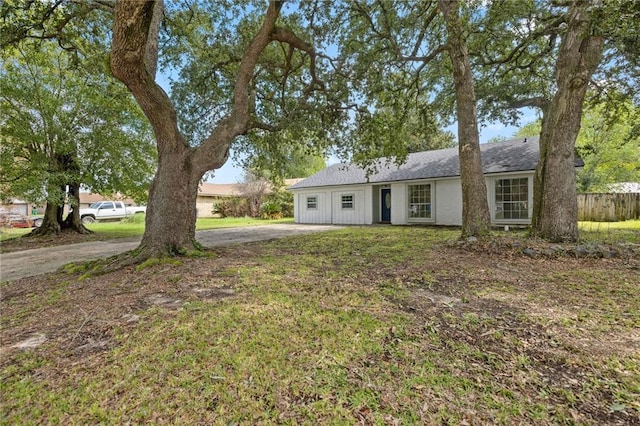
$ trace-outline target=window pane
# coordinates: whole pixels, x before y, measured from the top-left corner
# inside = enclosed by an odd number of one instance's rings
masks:
[[[517,178],[515,179],[499,179],[495,181],[495,219],[528,219],[528,178]]]
[[[431,188],[430,184],[425,184],[421,185],[409,185],[409,218],[431,218]]]
[[[342,195],[341,198],[342,209],[353,209],[354,207],[354,197],[351,193],[351,195]]]
[[[315,196],[311,196],[307,197],[307,209],[317,209],[317,197]]]

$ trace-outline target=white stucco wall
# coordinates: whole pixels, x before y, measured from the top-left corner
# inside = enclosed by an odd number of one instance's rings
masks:
[[[407,192],[405,183],[395,183],[391,185],[391,223],[395,225],[402,225],[407,224]]]
[[[462,198],[461,183],[459,178],[455,179],[441,180],[435,182],[434,200],[435,212],[435,224],[444,225],[462,225]]]

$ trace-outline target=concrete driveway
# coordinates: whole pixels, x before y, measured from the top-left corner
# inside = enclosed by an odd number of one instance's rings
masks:
[[[11,281],[21,278],[53,272],[63,265],[70,262],[77,262],[109,257],[135,248],[140,244],[140,238],[133,239],[123,239],[89,242],[0,254],[0,281]],[[212,247],[280,238],[288,236],[334,230],[341,227],[328,225],[275,224],[270,225],[197,231],[196,236],[197,240],[206,247]]]

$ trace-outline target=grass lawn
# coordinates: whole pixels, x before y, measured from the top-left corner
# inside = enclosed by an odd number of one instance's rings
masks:
[[[182,258],[144,268],[129,268],[84,280],[80,270],[2,284],[0,424],[123,424],[127,423],[230,424],[636,424],[640,418],[640,293],[638,286],[640,252],[620,259],[524,256],[521,244],[530,244],[514,233],[475,243],[457,243],[458,230],[411,227],[352,227],[335,231],[223,248],[204,258]],[[41,346],[25,350],[10,347],[30,337],[41,339]],[[626,234],[609,233],[610,238],[623,243]]]
[[[140,236],[144,233],[145,224],[143,215],[139,215],[134,221],[106,222],[97,222],[86,226],[91,230],[101,235],[105,239]],[[253,226],[275,223],[292,223],[294,219],[290,218],[277,220],[267,220],[251,218],[199,218],[196,223],[196,230]]]
[[[142,236],[144,232],[144,215],[137,215],[131,220],[126,220],[114,222],[96,222],[86,226],[95,233],[88,236],[80,236],[78,238],[86,241],[93,240],[106,240],[110,239]],[[197,220],[196,225],[196,230],[252,226],[263,225],[277,223],[292,223],[293,219],[289,218],[274,220],[269,220],[250,218],[202,218]],[[0,228],[0,241],[5,241],[17,238],[25,235],[32,231],[30,229],[8,228]],[[51,237],[55,240],[57,237]]]

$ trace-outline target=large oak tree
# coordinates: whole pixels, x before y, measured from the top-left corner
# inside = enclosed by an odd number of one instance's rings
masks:
[[[624,93],[628,96],[637,98],[638,66],[637,35],[640,31],[640,3],[633,1],[594,2],[581,0],[554,3],[540,2],[504,2],[491,4],[481,28],[474,36],[475,41],[472,48],[474,68],[479,75],[482,115],[512,122],[518,119],[518,108],[531,107],[540,109],[543,118],[540,139],[540,160],[535,174],[532,235],[555,241],[576,241],[578,237],[576,193],[576,177],[574,155],[587,90],[590,85],[602,99],[613,93]],[[616,95],[609,104],[613,107],[620,102]]]
[[[192,96],[182,87],[174,86],[196,113],[204,110],[201,123],[182,123],[173,102],[155,80],[158,63],[158,43],[163,14],[163,1],[117,1],[115,10],[111,62],[112,73],[130,89],[151,124],[155,135],[158,151],[157,171],[150,189],[145,232],[136,258],[171,255],[197,249],[198,245],[195,239],[195,204],[198,186],[206,172],[220,168],[228,159],[230,148],[236,139],[251,132],[276,131],[285,128],[297,128],[292,123],[312,124],[315,105],[310,100],[318,93],[326,93],[324,82],[319,78],[315,48],[279,20],[283,1],[271,1],[264,12],[257,12],[245,20],[238,16],[232,19],[238,39],[229,38],[227,33],[216,29],[206,15],[198,14],[198,4],[194,3],[189,11],[173,16],[188,21],[200,17],[204,20],[197,32],[189,32],[188,36],[200,34],[199,54],[208,54],[215,59],[208,73],[197,65],[199,61],[187,61],[181,72],[188,76],[198,75],[209,84],[204,91]],[[259,86],[260,81],[278,81],[271,92]],[[297,90],[290,94],[291,82],[306,80],[305,84],[295,86]],[[207,93],[211,96],[210,109],[204,108]],[[226,54],[229,45],[235,46],[233,52]],[[217,10],[217,14],[224,16],[224,12]],[[192,78],[189,84],[197,82]]]
[[[352,88],[369,102],[370,108],[360,113],[358,125],[359,137],[354,138],[355,146],[345,146],[366,159],[368,152],[402,160],[415,144],[408,134],[410,130],[424,139],[423,147],[435,149],[443,147],[429,141],[437,142],[442,140],[438,127],[441,122],[457,121],[462,189],[463,220],[462,237],[488,233],[490,221],[486,187],[481,165],[478,126],[473,76],[467,48],[468,27],[461,15],[461,6],[455,1],[434,2],[430,1],[404,2],[400,3],[382,0],[348,2],[349,28],[342,40],[344,54],[352,57]],[[423,126],[417,130],[416,122]]]

